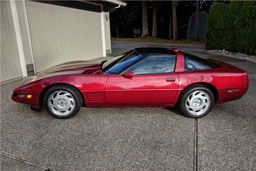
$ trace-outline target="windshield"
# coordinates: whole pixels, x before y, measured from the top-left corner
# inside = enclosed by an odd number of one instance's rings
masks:
[[[105,72],[106,71],[121,60],[123,58],[132,52],[134,50],[130,50],[132,51],[129,51],[123,54],[118,56],[106,61],[102,66],[102,71]]]
[[[113,74],[118,74],[125,69],[130,66],[134,63],[135,63],[144,57],[144,55],[143,54],[139,54],[136,52],[134,52],[128,55],[123,58],[106,70],[106,73]]]

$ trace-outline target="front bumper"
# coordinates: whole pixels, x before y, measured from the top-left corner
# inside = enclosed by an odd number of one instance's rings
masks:
[[[24,92],[22,91],[18,88],[13,91],[12,100],[18,102],[33,105],[31,106],[37,109],[40,109],[39,99],[40,95],[40,92]],[[29,96],[26,95],[31,95],[31,97]]]

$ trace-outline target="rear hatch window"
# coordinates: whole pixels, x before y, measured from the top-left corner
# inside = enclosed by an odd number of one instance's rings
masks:
[[[185,62],[185,71],[192,71],[199,70],[203,70],[219,68],[222,67],[216,63],[209,61],[193,55],[186,53],[182,52],[184,56]]]

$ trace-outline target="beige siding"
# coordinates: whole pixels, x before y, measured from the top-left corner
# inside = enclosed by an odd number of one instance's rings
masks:
[[[106,51],[109,53],[111,53],[111,41],[110,26],[110,17],[109,12],[104,12],[104,16],[105,16],[104,20],[105,24],[105,35],[106,47]],[[108,20],[106,20],[106,15],[108,18]]]
[[[22,76],[22,71],[18,48],[17,39],[15,32],[13,16],[12,17],[10,2],[8,1],[0,1],[1,7],[1,28],[1,73],[0,82],[4,81]]]
[[[28,21],[35,65],[37,72],[44,70],[50,67],[67,61],[80,60],[85,60],[103,56],[102,43],[101,20],[101,13],[93,12],[70,8],[47,4],[40,3],[36,2],[27,1],[25,2],[26,6],[28,19]]]
[[[31,64],[33,63],[31,51],[29,39],[29,33],[27,21],[25,8],[24,1],[16,1],[17,12],[18,16],[19,24],[20,29],[21,37],[23,48],[25,59],[25,63],[27,64]]]

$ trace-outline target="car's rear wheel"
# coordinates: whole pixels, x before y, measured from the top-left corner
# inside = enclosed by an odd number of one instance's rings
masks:
[[[75,116],[79,111],[81,107],[82,103],[82,98],[79,92],[75,88],[71,86],[61,85],[57,85],[52,87],[47,90],[43,100],[44,105],[48,113],[53,116],[57,118],[65,119],[68,118]]]
[[[203,85],[199,84],[195,84],[197,85],[193,85],[185,89],[184,92],[183,91],[179,100],[178,106],[182,113],[189,117],[198,118],[204,116],[209,113],[215,104],[215,101],[213,93],[208,88]]]

